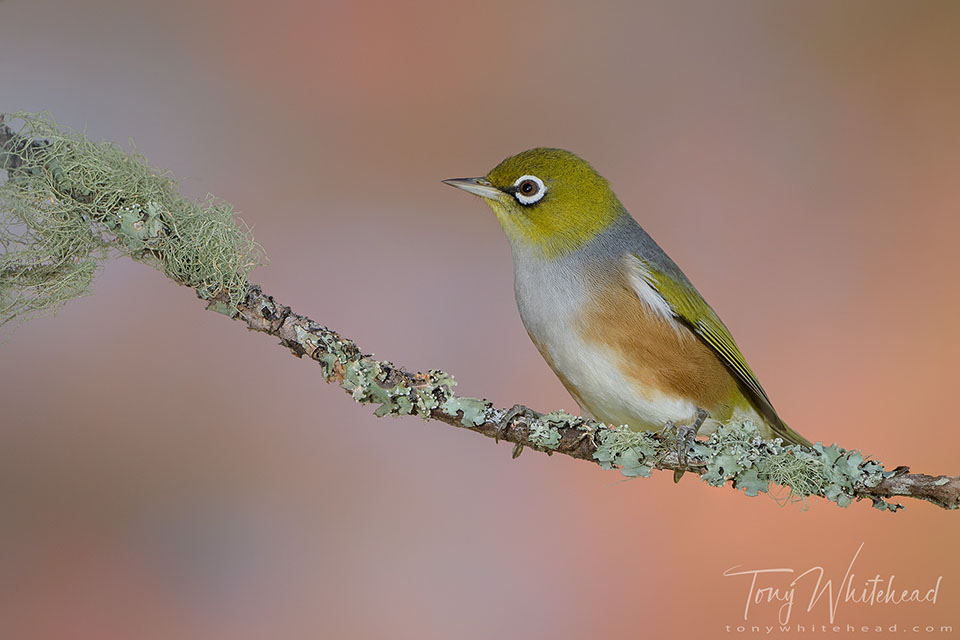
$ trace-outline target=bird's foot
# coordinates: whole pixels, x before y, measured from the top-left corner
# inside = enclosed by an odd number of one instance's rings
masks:
[[[698,407],[694,422],[690,425],[675,426],[672,421],[668,422],[662,433],[667,433],[671,431],[676,432],[676,448],[678,463],[681,467],[686,467],[688,463],[688,453],[699,431],[709,414],[704,410]],[[674,481],[678,483],[685,471],[681,469],[674,470]]]
[[[520,404],[516,404],[504,414],[504,416],[498,421],[495,436],[495,441],[498,442],[501,437],[505,435],[515,422],[521,422],[529,425],[535,418],[534,412],[526,406]],[[514,448],[512,455],[513,458],[518,457],[523,449],[523,445],[518,443]]]

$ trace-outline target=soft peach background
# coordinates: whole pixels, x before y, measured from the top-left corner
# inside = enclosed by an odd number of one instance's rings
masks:
[[[813,439],[860,447],[884,461],[928,472],[958,472],[958,204],[960,200],[960,5],[954,2],[389,2],[10,0],[0,3],[0,110],[43,109],[95,138],[135,142],[156,166],[173,170],[193,197],[213,192],[235,202],[272,259],[252,277],[284,302],[356,339],[362,348],[415,369],[441,367],[457,375],[462,393],[543,409],[576,408],[529,343],[514,309],[509,250],[492,214],[479,202],[440,184],[441,178],[484,173],[505,156],[537,144],[579,151],[611,179],[623,202],[683,267],[728,323],[783,416]],[[439,638],[744,637],[723,628],[741,623],[748,581],[721,576],[725,568],[825,567],[838,582],[860,543],[856,582],[894,573],[897,586],[927,588],[943,575],[938,604],[840,608],[838,624],[959,625],[960,516],[913,501],[901,515],[812,501],[808,510],[668,476],[629,481],[584,463],[529,452],[512,462],[509,446],[413,418],[379,420],[322,379],[317,367],[240,328],[142,265],[117,260],[99,277],[94,295],[19,329],[0,349],[0,638]],[[827,608],[796,604],[793,623],[825,624]],[[748,624],[773,623],[773,605],[754,607]]]

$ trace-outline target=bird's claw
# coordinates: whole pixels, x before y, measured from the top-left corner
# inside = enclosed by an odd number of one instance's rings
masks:
[[[675,426],[672,421],[668,422],[662,433],[672,431],[676,431],[676,448],[678,463],[679,467],[686,467],[688,463],[688,453],[699,431],[709,414],[704,410],[698,407],[694,422],[690,425]],[[678,482],[685,472],[682,468],[674,470],[674,481]]]
[[[516,421],[521,421],[528,425],[535,419],[535,415],[533,411],[524,405],[516,404],[508,410],[498,422],[495,434],[495,441],[498,442],[501,437],[503,437]],[[514,458],[518,456],[520,451],[515,450]],[[522,444],[520,448],[522,451]]]

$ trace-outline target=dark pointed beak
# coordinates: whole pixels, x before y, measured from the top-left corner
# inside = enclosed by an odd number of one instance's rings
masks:
[[[442,180],[443,183],[463,190],[476,195],[493,200],[499,199],[503,192],[496,188],[487,179],[480,177],[475,178],[461,178]]]

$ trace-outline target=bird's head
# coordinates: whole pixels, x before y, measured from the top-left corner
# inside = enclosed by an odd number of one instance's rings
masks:
[[[512,245],[531,249],[548,258],[555,258],[579,249],[625,212],[606,180],[585,161],[573,153],[561,149],[534,148],[505,159],[484,177],[452,179],[443,182],[484,198],[495,214]]]

